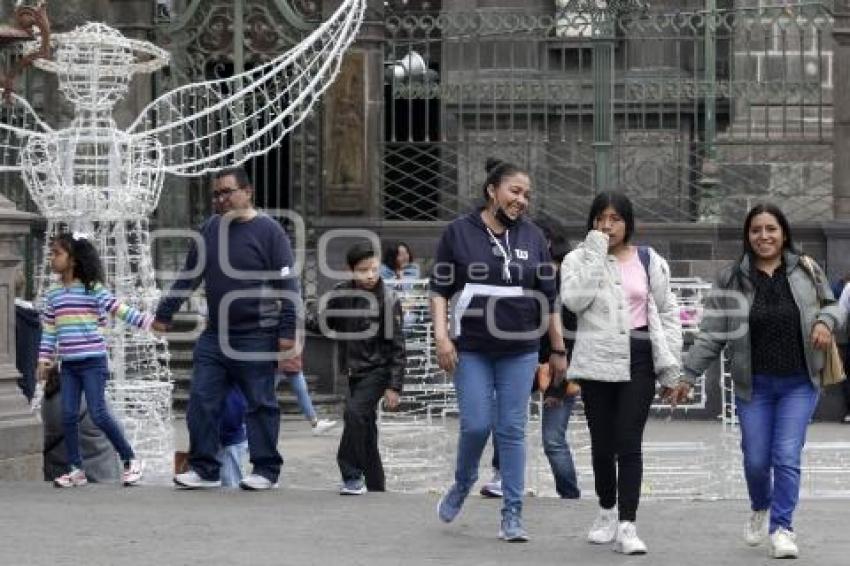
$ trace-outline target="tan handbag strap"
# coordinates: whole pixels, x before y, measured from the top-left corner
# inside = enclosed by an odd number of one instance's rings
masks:
[[[823,306],[825,302],[825,298],[822,291],[822,282],[819,277],[813,261],[809,256],[801,255],[800,258],[800,262],[803,267],[808,273],[812,279],[814,284],[817,298],[819,305]]]

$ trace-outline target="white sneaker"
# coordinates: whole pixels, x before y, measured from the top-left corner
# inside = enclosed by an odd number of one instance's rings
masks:
[[[480,493],[483,497],[490,498],[500,498],[503,496],[501,475],[499,471],[495,471],[492,479],[481,487]]]
[[[638,536],[634,522],[624,521],[618,523],[616,534],[616,539],[614,549],[617,552],[628,555],[647,554],[647,548],[644,542]]]
[[[124,486],[132,486],[137,484],[142,479],[142,464],[140,460],[134,459],[126,463],[122,472],[122,482]]]
[[[83,486],[87,484],[87,478],[85,473],[81,468],[71,467],[68,473],[59,476],[54,479],[54,487],[63,488]]]
[[[797,558],[799,553],[798,547],[796,543],[796,534],[790,531],[781,527],[769,536],[769,556],[773,558]]]
[[[199,476],[193,469],[187,472],[175,475],[173,480],[177,487],[183,489],[208,489],[221,487],[221,480],[206,480]]]
[[[597,544],[607,544],[612,542],[616,539],[618,527],[618,512],[616,508],[610,509],[600,509],[599,514],[592,525],[588,534],[587,539],[590,543]]]
[[[745,536],[745,541],[748,546],[757,546],[762,543],[767,536],[768,532],[768,510],[758,510],[752,512],[747,524]]]
[[[239,483],[239,485],[243,490],[256,491],[278,488],[278,484],[271,481],[263,476],[252,473],[243,478]]]
[[[331,420],[319,419],[312,428],[312,435],[320,435],[326,432],[332,428],[337,425],[337,421]]]

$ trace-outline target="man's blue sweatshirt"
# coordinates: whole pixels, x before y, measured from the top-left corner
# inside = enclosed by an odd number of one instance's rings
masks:
[[[157,320],[169,323],[185,299],[203,282],[205,286],[208,309],[208,329],[229,333],[275,333],[281,338],[294,339],[296,323],[296,302],[300,302],[299,285],[294,269],[294,261],[289,239],[278,222],[261,212],[251,220],[226,222],[217,214],[199,228],[203,246],[193,242],[186,260],[182,277],[175,281],[166,297],[161,301],[156,313]]]

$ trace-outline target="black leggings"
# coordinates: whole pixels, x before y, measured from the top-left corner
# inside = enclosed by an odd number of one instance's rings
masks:
[[[632,337],[630,341],[631,364],[630,369],[631,380],[627,382],[606,382],[591,380],[581,380],[582,396],[591,440],[592,458],[596,492],[602,509],[611,509],[618,503],[619,521],[636,521],[642,477],[642,437],[650,406],[655,394],[655,378],[651,346],[649,339]]]

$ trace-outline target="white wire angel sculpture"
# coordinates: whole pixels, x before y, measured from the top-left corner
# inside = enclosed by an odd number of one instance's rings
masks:
[[[0,172],[20,172],[36,206],[47,220],[47,239],[66,229],[91,234],[103,260],[107,282],[119,296],[141,308],[152,309],[158,300],[151,255],[148,220],[157,205],[166,173],[191,177],[235,165],[269,150],[302,121],[338,72],[344,53],[354,39],[362,21],[367,0],[344,0],[333,15],[295,47],[265,64],[233,77],[177,87],[153,100],[127,129],[120,129],[113,118],[113,105],[127,94],[130,81],[135,73],[151,73],[168,64],[168,52],[148,42],[130,39],[105,24],[89,23],[67,33],[51,35],[52,59],[36,58],[33,66],[57,74],[60,92],[73,104],[76,114],[68,127],[55,130],[39,118],[26,100],[8,91],[6,104],[0,104]],[[170,378],[167,349],[162,339],[130,331],[119,323],[109,334],[114,390],[127,395],[116,404],[139,413],[139,422],[149,421],[147,436],[165,434],[164,418],[170,418]],[[45,261],[38,282],[41,291],[49,274]],[[38,40],[25,47],[25,53],[36,53],[40,47]],[[149,452],[164,452],[168,447],[154,445]]]

